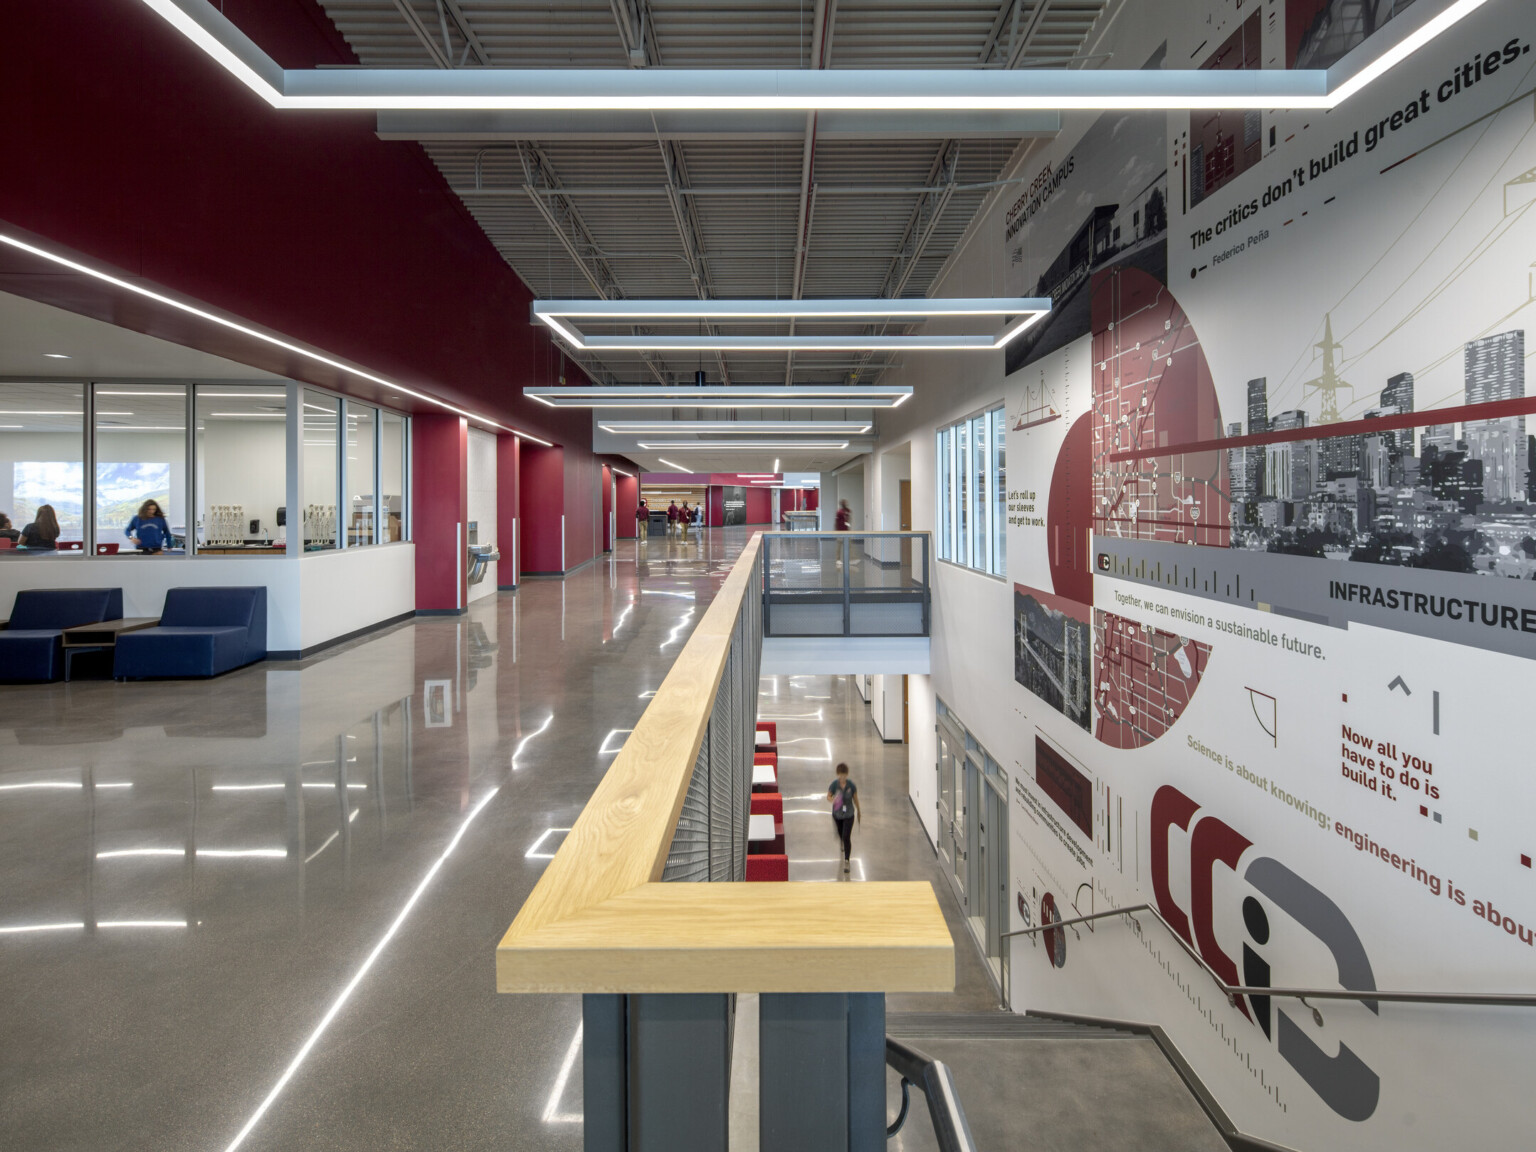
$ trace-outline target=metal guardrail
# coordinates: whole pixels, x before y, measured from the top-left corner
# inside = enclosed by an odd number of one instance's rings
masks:
[[[763,534],[763,626],[766,637],[850,636],[879,637],[927,637],[931,631],[931,584],[930,535],[925,532],[818,532],[798,531]]]
[[[921,1089],[925,1096],[940,1152],[979,1152],[955,1090],[953,1075],[947,1065],[887,1035],[885,1042],[887,1065],[901,1076],[902,1105],[897,1118],[887,1129],[887,1139],[894,1137],[903,1127],[909,1112],[909,1087],[915,1086]]]
[[[1328,1000],[1374,1001],[1508,1007],[1536,1007],[1536,993],[1477,993],[1402,991],[1371,989],[1314,988],[1231,985],[1225,982],[1206,961],[1166,920],[1153,905],[1142,903],[1043,924],[1002,934],[1001,940],[1064,929],[1079,924],[1122,916],[1130,918],[1139,936],[1141,928],[1134,914],[1146,913],[1159,922],[1174,940],[1207,974],[1233,1005],[1239,996],[1268,996],[1299,999],[1304,1004],[1310,999]],[[1321,1013],[1315,1006],[1308,1005],[1320,1025]]]

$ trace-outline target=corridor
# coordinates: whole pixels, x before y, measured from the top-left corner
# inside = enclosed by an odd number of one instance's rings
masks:
[[[0,1053],[0,1129],[15,1148],[199,1150],[581,1147],[578,998],[495,994],[493,950],[749,537],[746,530],[714,530],[701,541],[622,541],[613,554],[561,580],[528,580],[518,592],[478,600],[464,618],[418,618],[295,664],[260,664],[212,681],[118,683],[96,680],[4,688],[0,746],[0,1004],[8,1039]],[[780,723],[792,879],[836,880],[836,840],[823,796],[837,758],[852,764],[864,804],[851,879],[940,879],[906,794],[906,747],[881,742],[847,677],[764,678],[759,710]],[[988,1010],[996,999],[942,884],[937,885],[958,944],[955,996],[891,997],[891,1011]]]

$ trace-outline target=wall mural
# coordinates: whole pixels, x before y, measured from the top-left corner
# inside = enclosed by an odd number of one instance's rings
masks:
[[[1512,992],[1536,988],[1536,781],[1527,770],[1529,686],[1536,682],[1536,399],[1526,392],[1527,336],[1536,309],[1536,7],[1496,0],[1362,94],[1332,112],[1117,113],[1075,120],[1039,159],[1040,173],[999,215],[1010,292],[1054,297],[1054,315],[1008,354],[1008,576],[1013,583],[1015,700],[1026,718],[1012,775],[1014,928],[1145,901],[1230,985]],[[1014,951],[1015,1006],[1159,1022],[1244,1131],[1292,1147],[1451,1147],[1472,1129],[1491,1147],[1525,1147],[1514,1126],[1536,1044],[1536,1016],[1362,999],[1308,1002],[1253,993],[1229,1002],[1163,928],[1065,926]],[[1228,68],[1326,66],[1411,5],[1363,0],[1273,0],[1261,6],[1204,0],[1157,29],[1189,28],[1146,62]],[[1107,39],[1147,44],[1134,17]]]

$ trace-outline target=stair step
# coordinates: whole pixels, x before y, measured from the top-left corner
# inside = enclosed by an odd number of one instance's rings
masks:
[[[899,1038],[980,1038],[1093,1040],[1102,1039],[1135,1039],[1138,1033],[1120,1028],[1004,1012],[984,1013],[889,1013],[886,1019],[886,1033]]]

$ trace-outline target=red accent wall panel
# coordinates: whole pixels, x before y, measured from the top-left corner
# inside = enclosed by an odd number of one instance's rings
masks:
[[[531,297],[418,144],[378,139],[372,113],[273,110],[136,0],[13,0],[5,6],[7,35],[0,49],[0,159],[10,160],[0,184],[0,223],[56,248],[449,401],[566,446],[564,504],[579,509],[574,554],[581,559],[597,554],[596,473],[588,412],[554,410],[523,398],[522,387],[582,378],[539,328],[523,323]],[[10,250],[0,256],[0,288],[232,359],[418,414],[439,411],[421,402]],[[224,13],[286,68],[357,63],[316,0],[219,0]]]
[[[819,510],[819,489],[805,489],[805,501],[804,508],[807,510]]]
[[[614,477],[610,466],[605,464],[601,468],[600,478],[601,498],[601,530],[602,548],[604,552],[611,551],[613,545],[612,530],[614,504],[613,481]]]
[[[707,524],[711,526],[719,526],[723,524],[724,512],[724,503],[723,488],[719,486],[709,486],[708,492],[709,507]]]
[[[758,486],[750,486],[745,489],[745,505],[746,523],[750,525],[763,525],[772,523],[771,491],[768,487]]]
[[[416,606],[418,611],[449,612],[460,610],[467,604],[467,591],[463,532],[468,510],[467,483],[468,425],[463,418],[446,414],[421,414],[412,423],[412,532],[416,547]]]
[[[590,451],[590,432],[584,444],[585,451],[568,451],[563,454],[565,535],[565,571],[595,558],[599,553],[599,464]]]
[[[637,537],[637,524],[636,515],[639,504],[639,477],[618,475],[617,480],[616,530],[619,539],[629,539]]]
[[[503,589],[513,588],[519,583],[521,552],[518,542],[520,475],[520,438],[509,434],[498,435],[497,452],[497,539],[502,558],[497,565],[499,587]]]
[[[521,449],[520,503],[521,567],[524,573],[559,573],[578,562],[570,559],[570,524],[566,524],[566,555],[562,561],[562,517],[565,513],[565,451],[559,447],[545,447],[525,442]]]

